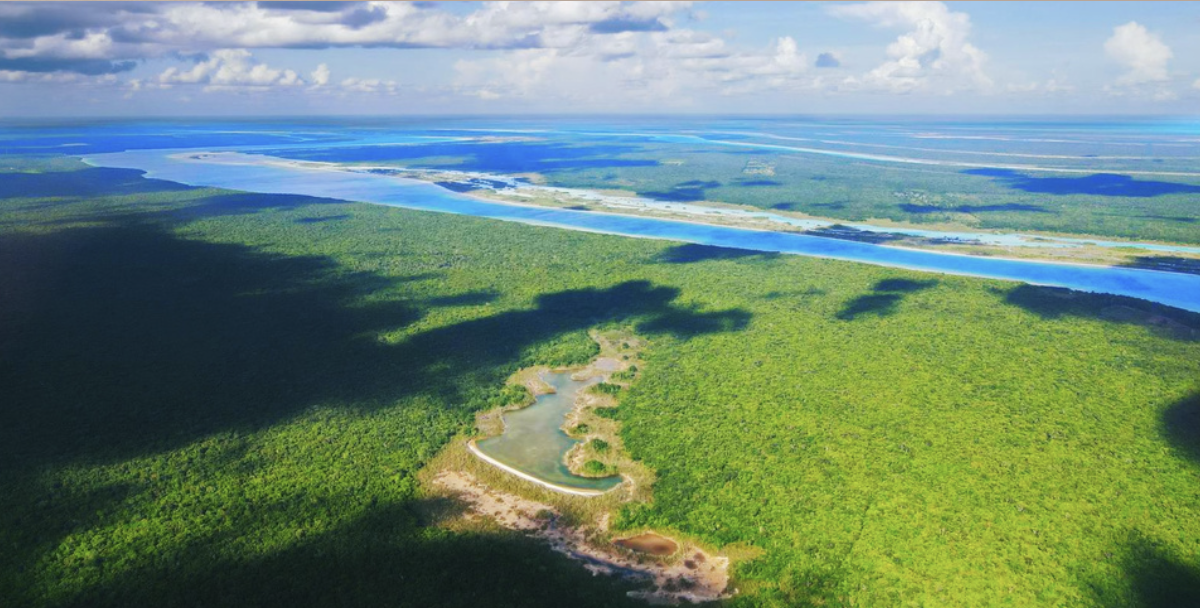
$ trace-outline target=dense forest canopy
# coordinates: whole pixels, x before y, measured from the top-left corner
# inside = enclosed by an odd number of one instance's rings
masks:
[[[0,597],[29,606],[225,605],[629,606],[625,584],[597,577],[533,541],[500,529],[457,531],[440,526],[416,475],[452,438],[472,432],[474,414],[508,402],[504,380],[522,366],[579,364],[596,355],[589,329],[628,325],[647,340],[637,382],[622,392],[616,413],[630,454],[657,472],[652,503],[629,506],[612,525],[673,531],[735,553],[733,606],[889,605],[1181,606],[1200,602],[1200,316],[1129,299],[782,255],[731,255],[720,250],[299,197],[252,195],[148,180],[131,171],[89,168],[65,157],[23,157],[0,165],[0,541]]]

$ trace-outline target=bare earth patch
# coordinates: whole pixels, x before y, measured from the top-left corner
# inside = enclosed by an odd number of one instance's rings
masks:
[[[712,556],[697,548],[684,546],[679,559],[662,561],[646,558],[617,547],[603,538],[593,538],[604,531],[607,522],[599,521],[596,528],[566,526],[560,523],[557,510],[550,505],[492,489],[482,484],[469,474],[461,471],[445,471],[433,479],[434,484],[448,491],[470,506],[466,518],[488,517],[507,528],[524,532],[547,542],[553,550],[579,561],[594,574],[602,574],[652,582],[652,589],[633,592],[629,595],[654,603],[677,604],[684,600],[696,603],[713,601],[727,596],[729,558]]]

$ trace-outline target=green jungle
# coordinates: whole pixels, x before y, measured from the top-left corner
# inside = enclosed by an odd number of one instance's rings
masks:
[[[91,168],[65,156],[2,158],[0,192],[0,606],[546,606],[642,606],[626,596],[632,584],[597,576],[533,540],[496,526],[457,531],[438,524],[419,473],[447,445],[472,433],[476,414],[510,402],[504,380],[523,366],[582,364],[598,352],[589,330],[627,326],[646,340],[636,382],[621,392],[615,413],[628,454],[655,472],[652,501],[627,505],[612,525],[631,530],[654,527],[736,554],[729,606],[1200,606],[1200,315],[1129,299],[842,262],[601,235],[304,197],[248,194],[147,180],[135,171]]]

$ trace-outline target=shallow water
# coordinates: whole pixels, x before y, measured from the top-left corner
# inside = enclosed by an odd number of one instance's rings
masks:
[[[501,435],[475,442],[479,450],[504,464],[555,485],[584,490],[608,490],[622,482],[621,476],[591,478],[573,475],[563,462],[563,457],[577,442],[560,429],[566,416],[573,408],[575,397],[579,391],[598,382],[599,378],[580,381],[572,380],[569,373],[546,373],[540,376],[557,392],[537,397],[535,404],[520,410],[504,414],[505,430]]]
[[[423,182],[373,174],[261,164],[266,157],[230,154],[224,158],[239,162],[206,162],[169,157],[185,150],[139,150],[87,157],[88,162],[101,166],[144,170],[151,177],[199,186],[212,186],[252,192],[307,195],[474,216],[539,225],[644,238],[655,238],[741,249],[787,253],[847,260],[924,271],[985,277],[1134,297],[1200,312],[1200,276],[1129,268],[1078,265],[974,256],[891,247],[797,234],[744,229],[645,217],[504,204],[476,199]]]

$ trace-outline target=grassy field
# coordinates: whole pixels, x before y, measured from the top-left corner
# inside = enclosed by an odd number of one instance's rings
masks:
[[[629,606],[621,584],[593,577],[573,562],[499,528],[448,529],[439,525],[418,474],[445,446],[471,433],[475,414],[506,403],[505,379],[522,366],[581,364],[597,354],[592,328],[627,325],[647,340],[639,379],[621,395],[617,414],[628,451],[657,473],[653,502],[627,506],[616,523],[627,528],[651,527],[756,557],[735,563],[735,606],[854,605],[1179,606],[1200,603],[1200,316],[1131,300],[837,262],[646,241],[299,197],[251,195],[144,180],[134,171],[85,168],[67,159],[7,159],[0,180],[0,466],[0,596],[17,606],[204,605]]]

